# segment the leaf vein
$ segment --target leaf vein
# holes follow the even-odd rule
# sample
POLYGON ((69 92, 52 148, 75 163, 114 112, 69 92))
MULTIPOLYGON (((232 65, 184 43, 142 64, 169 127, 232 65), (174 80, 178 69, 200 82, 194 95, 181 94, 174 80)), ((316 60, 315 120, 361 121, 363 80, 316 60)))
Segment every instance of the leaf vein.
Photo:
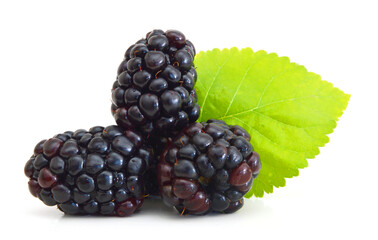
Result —
MULTIPOLYGON (((308 127, 303 127, 290 124, 286 123, 283 122, 277 119, 265 114, 261 113, 257 111, 254 111, 254 113, 258 114, 266 118, 270 119, 279 123, 286 126, 293 127, 298 129, 302 129, 306 135, 310 137, 310 138, 314 140, 319 140, 309 134, 306 130, 308 127)), ((313 127, 315 126, 311 126, 309 127, 313 127)))
POLYGON ((241 122, 246 126, 248 126, 248 133, 251 130, 255 131, 257 133, 266 139, 270 142, 277 146, 277 147, 282 148, 287 151, 297 153, 307 153, 305 152, 301 152, 289 149, 288 149, 285 147, 277 143, 276 142, 265 135, 263 134, 258 130, 252 126, 250 126, 242 120, 236 117, 232 117, 235 119, 241 122))
POLYGON ((220 72, 220 71, 223 67, 230 59, 232 57, 227 58, 224 62, 223 62, 221 66, 219 66, 216 62, 216 64, 218 67, 217 71, 214 77, 213 78, 209 88, 208 89, 205 95, 204 100, 202 106, 203 112, 205 109, 205 105, 207 101, 208 95, 211 89, 214 84, 214 83, 220 72))
POLYGON ((256 62, 251 61, 251 63, 245 73, 236 90, 231 100, 225 113, 223 117, 227 115, 232 105, 234 100, 237 95, 238 91, 239 93, 240 88, 243 83, 243 82, 246 78, 249 72, 253 65, 255 65, 256 62))

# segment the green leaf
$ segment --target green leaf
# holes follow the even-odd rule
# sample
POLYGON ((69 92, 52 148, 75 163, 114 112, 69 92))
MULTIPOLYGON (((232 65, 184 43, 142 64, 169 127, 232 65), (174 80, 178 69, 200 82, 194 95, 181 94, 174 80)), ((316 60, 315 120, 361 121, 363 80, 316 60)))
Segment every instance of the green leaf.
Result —
POLYGON ((327 134, 331 133, 336 126, 336 122, 342 114, 348 103, 350 96, 335 88, 331 83, 321 80, 320 76, 307 70, 302 66, 292 62, 286 57, 279 57, 274 53, 268 54, 264 51, 253 52, 250 48, 241 49, 233 48, 220 50, 215 49, 197 54, 195 60, 198 77, 196 88, 198 96, 198 103, 201 107, 201 115, 199 121, 205 121, 209 119, 221 119, 227 123, 244 127, 251 135, 251 142, 255 150, 261 156, 262 166, 260 174, 255 180, 251 190, 245 197, 257 196, 262 197, 264 192, 273 193, 273 186, 278 187, 285 186, 285 179, 299 175, 299 169, 309 166, 306 159, 315 157, 319 152, 319 148, 329 141, 327 134))

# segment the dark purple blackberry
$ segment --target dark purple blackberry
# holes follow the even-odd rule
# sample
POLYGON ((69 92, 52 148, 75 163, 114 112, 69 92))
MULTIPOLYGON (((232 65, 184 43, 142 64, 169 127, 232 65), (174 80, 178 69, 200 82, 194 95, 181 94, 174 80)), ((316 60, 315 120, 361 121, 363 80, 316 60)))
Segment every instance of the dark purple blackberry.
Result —
POLYGON ((80 130, 59 134, 47 140, 42 141, 36 145, 33 155, 24 167, 25 175, 30 179, 28 185, 32 195, 39 198, 48 206, 58 205, 59 209, 68 214, 93 214, 127 216, 131 214, 141 206, 146 192, 144 184, 145 173, 155 167, 155 160, 151 146, 144 142, 140 134, 132 130, 123 130, 117 126, 110 126, 106 127, 94 127, 88 130, 80 130))
POLYGON ((169 143, 160 157, 160 161, 157 168, 157 177, 161 195, 164 202, 169 206, 173 206, 180 212, 184 214, 193 214, 198 215, 205 214, 212 211, 230 213, 237 211, 242 207, 244 202, 243 197, 252 187, 253 179, 257 177, 261 167, 259 155, 253 151, 253 147, 250 143, 250 136, 244 129, 239 126, 229 126, 225 122, 217 120, 210 120, 205 123, 193 123, 187 127, 169 143))
POLYGON ((187 40, 181 32, 174 30, 169 30, 165 32, 161 30, 153 30, 147 34, 146 38, 140 40, 135 44, 131 45, 126 51, 124 59, 118 68, 117 79, 113 85, 112 94, 112 113, 118 125, 125 129, 133 128, 148 136, 170 137, 179 132, 189 124, 196 121, 199 117, 200 109, 197 103, 196 94, 194 87, 197 77, 193 62, 196 53, 193 44, 187 40))

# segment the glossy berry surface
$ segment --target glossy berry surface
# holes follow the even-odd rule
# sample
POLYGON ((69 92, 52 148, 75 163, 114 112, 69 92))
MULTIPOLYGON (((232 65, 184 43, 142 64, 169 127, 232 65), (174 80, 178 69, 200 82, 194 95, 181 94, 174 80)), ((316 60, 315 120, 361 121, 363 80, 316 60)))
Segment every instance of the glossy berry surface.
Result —
POLYGON ((169 206, 174 207, 182 214, 191 214, 200 215, 208 213, 212 211, 227 213, 232 213, 240 209, 244 203, 243 197, 251 188, 253 183, 253 179, 256 178, 261 168, 261 164, 259 156, 254 150, 250 142, 250 136, 242 127, 228 125, 224 122, 219 120, 210 120, 205 123, 193 123, 188 126, 179 134, 169 142, 160 157, 159 163, 157 167, 157 177, 160 188, 160 193, 165 204, 169 206))
POLYGON ((151 146, 144 142, 142 136, 138 132, 130 130, 123 130, 117 126, 109 126, 105 128, 97 126, 87 130, 80 130, 59 134, 47 140, 42 141, 36 145, 32 156, 25 165, 24 171, 29 180, 28 184, 31 194, 49 206, 57 205, 60 210, 68 214, 92 214, 128 216, 141 207, 146 191, 144 183, 146 179, 145 174, 155 168, 156 163, 151 146))
POLYGON ((195 49, 192 43, 188 41, 183 33, 175 30, 169 30, 165 32, 161 30, 153 30, 147 34, 145 39, 142 39, 128 48, 125 54, 124 59, 118 68, 117 79, 113 85, 112 94, 112 113, 116 121, 117 125, 124 129, 134 128, 145 136, 151 137, 158 136, 152 141, 157 141, 159 137, 171 137, 179 132, 189 124, 197 120, 200 113, 200 109, 197 103, 196 94, 194 87, 197 79, 197 74, 193 62, 195 54, 195 49))

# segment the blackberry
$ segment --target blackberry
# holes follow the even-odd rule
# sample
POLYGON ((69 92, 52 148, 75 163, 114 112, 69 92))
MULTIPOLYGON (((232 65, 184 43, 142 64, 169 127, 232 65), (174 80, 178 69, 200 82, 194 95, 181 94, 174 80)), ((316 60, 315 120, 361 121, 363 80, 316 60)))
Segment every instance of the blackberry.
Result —
POLYGON ((151 146, 146 144, 140 134, 132 130, 123 130, 117 126, 109 126, 105 127, 94 127, 88 130, 80 130, 59 134, 50 139, 39 142, 34 149, 34 153, 25 166, 24 172, 29 179, 28 183, 31 194, 49 206, 57 205, 60 210, 68 214, 93 214, 127 216, 131 214, 142 205, 146 190, 144 186, 144 174, 156 165, 151 146))
POLYGON ((259 156, 254 150, 250 142, 250 136, 244 129, 239 126, 229 126, 225 122, 218 120, 210 120, 205 123, 193 123, 188 126, 168 144, 160 158, 157 170, 158 182, 162 198, 166 205, 175 207, 180 213, 198 215, 205 214, 212 211, 228 213, 234 212, 240 209, 244 203, 243 196, 251 189, 254 177, 256 178, 261 168, 261 164, 259 156))
POLYGON ((194 88, 197 78, 197 74, 193 62, 196 53, 193 44, 187 40, 183 33, 175 30, 169 30, 165 32, 161 30, 153 30, 147 34, 145 38, 138 41, 127 49, 124 59, 118 68, 117 77, 112 89, 112 113, 119 127, 126 129, 134 128, 147 136, 169 137, 173 136, 179 132, 189 124, 196 121, 199 117, 200 109, 197 103, 197 99, 196 92, 194 88))

